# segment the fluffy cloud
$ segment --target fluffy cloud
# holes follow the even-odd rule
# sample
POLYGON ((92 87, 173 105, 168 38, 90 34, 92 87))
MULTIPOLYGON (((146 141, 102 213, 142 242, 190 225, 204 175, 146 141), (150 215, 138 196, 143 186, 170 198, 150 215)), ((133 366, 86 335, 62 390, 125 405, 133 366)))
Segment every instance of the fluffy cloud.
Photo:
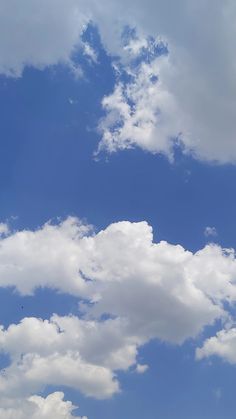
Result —
POLYGON ((82 293, 85 283, 79 272, 80 250, 78 245, 82 236, 89 230, 89 226, 83 225, 74 218, 68 218, 66 221, 58 225, 45 224, 42 228, 35 231, 22 231, 7 235, 7 237, 1 236, 0 261, 0 286, 16 286, 19 292, 25 295, 33 292, 36 287, 49 287, 58 289, 64 292, 72 293, 76 295, 82 293))
POLYGON ((12 397, 28 395, 33 391, 35 393, 42 390, 47 385, 63 385, 80 391, 85 395, 99 399, 110 398, 114 393, 118 392, 119 388, 117 381, 113 379, 113 375, 111 371, 103 367, 87 363, 81 359, 79 352, 74 351, 63 354, 59 353, 54 353, 48 356, 41 356, 36 353, 28 353, 21 356, 17 363, 13 362, 5 371, 4 377, 1 378, 0 382, 1 394, 12 397))
MULTIPOLYGON (((75 408, 71 402, 67 402, 63 401, 64 393, 56 392, 52 394, 45 398, 38 396, 31 396, 30 398, 21 400, 14 400, 13 407, 0 407, 0 419, 51 419, 52 417, 55 419, 88 419, 84 417, 83 418, 76 416, 72 415, 72 412, 75 408)), ((12 401, 7 400, 4 404, 12 404, 12 401)))
MULTIPOLYGON (((157 337, 179 343, 190 336, 195 336, 205 324, 210 324, 224 313, 220 302, 224 300, 234 300, 236 292, 235 280, 236 276, 236 262, 233 250, 226 250, 214 245, 209 245, 194 254, 177 245, 171 245, 166 242, 153 243, 153 235, 151 227, 145 222, 136 223, 118 222, 95 234, 90 227, 82 224, 78 219, 70 217, 63 222, 53 225, 48 223, 35 231, 24 231, 14 232, 0 238, 0 286, 5 287, 13 286, 22 294, 31 294, 38 287, 48 287, 76 295, 93 302, 89 307, 90 315, 99 316, 105 313, 119 317, 130 319, 130 324, 135 325, 137 333, 144 338, 157 337), (138 308, 141 303, 143 307, 142 314, 138 308), (142 301, 150 301, 147 305, 143 305, 142 301)), ((85 304, 84 310, 89 311, 85 304)))
POLYGON ((25 318, 17 325, 12 325, 6 330, 2 329, 0 333, 0 347, 2 351, 10 355, 11 363, 9 367, 5 369, 0 379, 1 394, 8 396, 22 393, 22 396, 32 391, 37 392, 48 384, 55 385, 59 383, 79 390, 86 395, 97 398, 107 398, 119 391, 119 386, 114 373, 116 369, 127 369, 136 362, 136 349, 138 338, 127 334, 125 323, 118 319, 101 322, 83 320, 76 317, 60 317, 55 315, 48 321, 35 318, 25 318))
POLYGON ((215 336, 210 338, 205 341, 202 347, 197 349, 196 354, 197 359, 202 359, 205 357, 209 357, 214 355, 220 357, 226 361, 232 364, 236 364, 236 328, 233 328, 228 329, 224 329, 218 332, 215 336))
POLYGON ((64 317, 54 315, 48 320, 33 318, 25 318, 18 324, 12 324, 6 329, 0 328, 0 350, 10 356, 10 364, 2 373, 0 379, 0 388, 2 397, 23 398, 42 389, 47 384, 54 385, 58 384, 77 389, 85 395, 97 398, 108 398, 120 390, 116 372, 134 367, 137 372, 144 372, 147 368, 138 363, 138 349, 151 339, 160 339, 168 342, 180 344, 190 337, 195 338, 206 325, 212 325, 216 319, 226 320, 231 316, 224 308, 224 302, 234 302, 236 297, 236 263, 234 251, 230 249, 223 249, 216 245, 208 245, 194 254, 177 245, 172 245, 164 241, 154 244, 152 229, 146 222, 132 223, 127 221, 112 224, 105 229, 95 234, 92 228, 81 223, 78 219, 69 217, 66 221, 53 225, 48 223, 35 231, 10 232, 0 238, 0 283, 1 287, 14 286, 23 294, 33 293, 38 286, 51 287, 61 292, 68 292, 82 298, 80 305, 82 316, 78 317, 69 315, 64 317))

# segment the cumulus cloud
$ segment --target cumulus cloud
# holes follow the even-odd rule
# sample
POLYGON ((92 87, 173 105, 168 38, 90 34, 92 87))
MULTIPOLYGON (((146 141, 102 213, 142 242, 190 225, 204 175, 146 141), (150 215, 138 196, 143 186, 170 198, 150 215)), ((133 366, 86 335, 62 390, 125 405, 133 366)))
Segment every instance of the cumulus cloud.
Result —
POLYGON ((77 416, 71 415, 75 408, 70 401, 64 402, 64 394, 60 392, 56 392, 49 395, 45 398, 38 396, 32 396, 27 399, 15 399, 14 402, 5 400, 4 404, 9 406, 7 407, 0 407, 0 419, 53 419, 73 419, 71 418, 80 419, 88 419, 85 417, 82 418, 77 416))
POLYGON ((40 287, 46 287, 55 288, 65 292, 72 293, 76 295, 81 293, 86 283, 79 273, 79 260, 80 260, 78 244, 85 233, 89 231, 90 227, 82 224, 75 218, 70 217, 66 221, 56 225, 48 223, 41 228, 35 231, 21 231, 10 234, 5 238, 1 236, 0 261, 0 286, 6 287, 15 286, 19 292, 25 295, 32 294, 35 288, 40 287))
POLYGON ((23 295, 32 294, 37 287, 47 287, 76 295, 93 302, 89 310, 95 317, 107 312, 115 316, 131 318, 140 332, 147 321, 149 334, 144 326, 144 336, 154 336, 175 341, 182 341, 187 337, 196 335, 206 323, 210 323, 223 312, 219 302, 225 300, 232 301, 235 297, 236 289, 235 285, 236 265, 234 251, 210 244, 194 254, 177 245, 172 245, 164 241, 154 244, 152 229, 146 222, 133 223, 126 221, 112 224, 105 229, 95 234, 92 227, 83 224, 76 218, 70 217, 64 221, 54 225, 49 223, 34 231, 19 231, 0 238, 0 287, 14 286, 23 295), (150 301, 140 315, 138 308, 142 301, 150 301))
POLYGON ((158 339, 175 344, 182 344, 187 338, 196 338, 206 325, 212 325, 218 319, 224 322, 230 318, 224 303, 234 302, 236 297, 236 263, 234 251, 211 244, 195 253, 185 250, 181 245, 172 245, 164 241, 154 243, 152 229, 146 222, 132 223, 127 221, 114 223, 96 234, 91 226, 85 225, 75 218, 71 217, 55 225, 48 223, 38 230, 11 232, 0 238, 0 283, 2 287, 13 286, 23 294, 33 293, 37 287, 48 287, 80 297, 80 316, 53 316, 48 320, 25 318, 20 323, 0 328, 0 351, 10 356, 10 362, 0 376, 1 397, 24 398, 37 393, 47 384, 71 387, 90 397, 107 398, 120 391, 117 371, 135 368, 138 373, 146 372, 147 366, 138 364, 138 352, 140 347, 152 339, 158 339))
POLYGON ((42 390, 47 385, 63 385, 80 391, 85 395, 99 399, 109 398, 119 390, 117 381, 113 379, 113 375, 111 371, 101 366, 87 363, 81 359, 80 354, 75 351, 62 354, 58 353, 54 353, 48 356, 41 356, 36 353, 28 353, 22 356, 20 360, 16 363, 13 362, 5 371, 4 377, 0 379, 1 394, 4 395, 14 397, 21 395, 27 395, 33 391, 35 393, 42 390))
POLYGON ((119 391, 119 386, 113 370, 122 369, 126 370, 135 363, 138 338, 128 335, 124 323, 120 320, 108 320, 104 322, 88 321, 75 317, 60 317, 55 315, 48 321, 35 318, 26 318, 16 325, 10 325, 7 330, 2 329, 0 333, 0 347, 1 351, 10 355, 11 363, 9 367, 5 369, 0 379, 1 394, 12 395, 27 394, 32 391, 37 392, 48 384, 56 385, 58 384, 77 389, 86 395, 97 398, 108 398, 119 391))

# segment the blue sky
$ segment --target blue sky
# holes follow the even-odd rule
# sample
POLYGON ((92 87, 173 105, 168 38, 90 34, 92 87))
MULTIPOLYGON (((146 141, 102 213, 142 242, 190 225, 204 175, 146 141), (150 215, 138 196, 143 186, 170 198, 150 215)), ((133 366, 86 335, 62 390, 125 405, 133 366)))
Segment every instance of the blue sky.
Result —
POLYGON ((81 2, 60 0, 56 9, 54 0, 44 3, 23 1, 17 18, 5 0, 0 0, 0 39, 0 106, 1 110, 0 145, 2 160, 0 168, 0 333, 0 419, 50 419, 91 418, 98 419, 188 419, 235 418, 236 346, 235 307, 236 293, 235 224, 236 202, 235 194, 236 156, 233 73, 234 63, 229 41, 234 33, 232 16, 236 10, 233 2, 206 1, 213 16, 211 21, 204 2, 180 2, 180 17, 173 3, 158 0, 159 14, 155 2, 127 2, 127 18, 123 17, 116 2, 81 2), (227 45, 219 45, 218 55, 214 56, 219 28, 227 45), (172 18, 174 13, 181 21, 181 26, 172 18), (70 401, 80 409, 73 410, 70 401), (1 28, 1 20, 8 23, 1 28))

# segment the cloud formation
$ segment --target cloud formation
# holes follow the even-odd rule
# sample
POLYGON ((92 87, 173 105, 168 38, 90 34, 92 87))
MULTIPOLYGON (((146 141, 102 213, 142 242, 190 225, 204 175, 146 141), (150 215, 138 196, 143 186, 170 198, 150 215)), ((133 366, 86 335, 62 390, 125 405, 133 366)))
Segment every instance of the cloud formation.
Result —
POLYGON ((202 347, 197 349, 196 354, 197 359, 201 359, 206 358, 212 356, 217 356, 228 362, 232 364, 236 364, 236 327, 227 328, 217 332, 216 336, 210 338, 205 341, 202 347))
POLYGON ((4 370, 4 374, 0 378, 1 395, 12 396, 19 395, 24 396, 33 391, 35 393, 41 390, 46 385, 62 385, 76 389, 88 396, 100 399, 110 397, 120 389, 112 369, 126 369, 135 362, 136 348, 134 342, 122 335, 122 329, 118 321, 108 321, 104 323, 90 322, 74 317, 60 317, 55 315, 48 321, 35 318, 25 318, 17 325, 10 325, 7 330, 1 330, 0 337, 0 347, 3 352, 10 355, 11 363, 9 367, 4 370))
MULTIPOLYGON (((235 125, 235 103, 236 95, 234 79, 236 65, 233 50, 233 40, 235 36, 235 27, 234 23, 236 11, 235 3, 231 0, 225 2, 208 0, 196 2, 184 0, 178 2, 161 0, 157 1, 150 0, 146 3, 130 0, 116 5, 114 1, 107 5, 106 13, 103 18, 99 15, 100 23, 100 30, 108 50, 120 55, 122 63, 127 57, 127 48, 117 43, 117 34, 121 32, 121 26, 124 20, 115 19, 113 32, 108 30, 108 17, 120 16, 119 7, 125 7, 126 13, 125 23, 138 30, 139 45, 144 45, 147 37, 151 35, 155 39, 161 36, 168 45, 169 54, 165 64, 158 71, 159 82, 156 83, 156 92, 154 96, 148 82, 140 84, 140 76, 143 72, 138 68, 134 79, 125 89, 126 102, 122 91, 122 103, 129 104, 130 94, 132 99, 135 91, 139 92, 137 100, 134 104, 134 117, 130 119, 130 108, 123 117, 124 130, 119 137, 118 148, 131 145, 140 147, 153 152, 166 152, 169 157, 170 151, 170 141, 177 137, 181 134, 181 141, 184 152, 190 153, 197 158, 203 160, 215 161, 219 163, 235 162, 236 158, 235 125), (138 111, 144 102, 148 104, 145 115, 149 112, 147 132, 143 139, 139 139, 135 123, 138 111), (130 122, 134 122, 132 130, 127 131, 130 122), (158 109, 158 114, 153 120, 153 112, 158 109)), ((116 109, 119 101, 115 95, 120 84, 119 79, 114 94, 108 98, 116 109)), ((152 69, 154 63, 149 63, 149 73, 152 69)), ((113 139, 117 144, 117 135, 113 139)), ((104 100, 105 107, 108 99, 104 100)), ((135 53, 139 52, 136 47, 135 53)), ((141 128, 145 121, 144 117, 141 128)))
MULTIPOLYGON (((147 45, 147 40, 151 37, 156 40, 161 37, 167 45, 169 53, 165 60, 150 62, 137 68, 132 81, 124 87, 122 79, 118 80, 113 93, 103 100, 103 105, 108 113, 102 143, 110 151, 136 146, 154 153, 163 153, 170 157, 173 152, 173 139, 179 138, 184 151, 193 155, 199 159, 224 163, 236 161, 235 119, 235 70, 236 64, 234 55, 235 23, 236 7, 234 1, 209 0, 205 1, 181 0, 177 3, 172 0, 123 1, 105 0, 98 2, 94 0, 33 0, 11 1, 1 0, 0 33, 0 73, 9 76, 19 77, 26 66, 32 66, 40 69, 60 63, 67 64, 75 73, 77 70, 72 57, 75 50, 81 43, 81 36, 90 21, 97 26, 107 53, 120 58, 120 62, 128 69, 130 56, 138 55, 147 45), (131 39, 129 45, 124 44, 124 28, 128 26, 136 29, 138 35, 137 39, 131 39), (122 126, 120 131, 109 130, 110 123, 114 124, 114 115, 122 126), (158 76, 158 82, 152 84, 149 76, 153 72, 158 76), (129 103, 134 100, 132 110, 129 103)), ((87 43, 85 50, 95 62, 96 53, 87 43)))
MULTIPOLYGON (((180 329, 175 326, 176 340, 181 340, 188 336, 196 333, 207 320, 212 321, 221 311, 219 300, 234 300, 236 291, 235 283, 236 265, 234 250, 225 249, 213 244, 209 244, 194 254, 179 245, 172 245, 164 241, 154 244, 152 228, 145 222, 133 223, 126 221, 114 223, 98 233, 94 233, 93 228, 82 223, 75 217, 70 217, 57 224, 47 223, 35 231, 26 230, 13 232, 0 238, 0 287, 14 287, 23 295, 31 295, 38 287, 47 287, 95 302, 91 310, 97 315, 106 312, 119 316, 126 316, 128 308, 134 309, 140 299, 146 294, 147 299, 154 302, 145 310, 156 310, 156 314, 151 317, 158 318, 167 305, 178 311, 189 311, 189 315, 180 320, 180 329), (200 305, 202 318, 197 317, 185 330, 181 322, 189 322, 185 319, 195 318, 194 311, 199 312, 200 305), (112 299, 112 294, 121 296, 116 304, 112 299), (163 299, 168 300, 172 304, 162 304, 163 299), (161 304, 156 304, 159 298, 161 304), (136 290, 133 294, 134 283, 136 290), (133 299, 137 299, 135 305, 133 299)), ((163 339, 168 338, 168 327, 163 325, 163 339)), ((173 318, 178 319, 173 311, 173 318)), ((135 319, 139 314, 134 312, 135 319)), ((170 329, 170 339, 173 334, 170 329)))
POLYGON ((82 418, 77 416, 71 415, 75 408, 71 402, 66 402, 63 400, 64 394, 60 392, 56 392, 49 395, 45 398, 38 396, 32 396, 27 399, 17 399, 13 401, 15 402, 5 400, 5 404, 11 405, 13 406, 0 407, 0 419, 53 419, 73 419, 71 418, 80 419, 88 419, 85 417, 82 418))
POLYGON ((172 245, 164 241, 154 244, 152 229, 146 222, 133 223, 126 221, 114 223, 97 233, 89 226, 72 217, 53 225, 48 223, 37 230, 31 231, 6 232, 0 239, 0 287, 13 286, 23 295, 33 294, 38 287, 49 287, 61 292, 67 292, 80 298, 80 316, 62 316, 54 315, 49 319, 25 318, 19 323, 0 330, 0 351, 10 356, 10 362, 0 376, 0 387, 1 397, 13 399, 26 398, 41 391, 46 384, 61 385, 76 389, 85 395, 99 399, 108 398, 120 390, 117 372, 132 369, 138 373, 146 372, 147 366, 139 363, 139 348, 153 338, 179 345, 189 338, 196 338, 205 326, 214 324, 215 320, 228 321, 231 315, 224 307, 226 302, 234 302, 236 297, 236 263, 234 251, 210 244, 194 254, 179 245, 172 245))
POLYGON ((171 161, 173 157, 174 146, 181 142, 181 132, 183 125, 183 117, 180 118, 178 106, 174 97, 162 81, 160 73, 169 71, 169 62, 166 56, 154 59, 151 63, 143 62, 138 67, 126 69, 131 80, 128 84, 119 80, 123 78, 118 76, 117 84, 112 94, 104 98, 102 102, 106 115, 100 122, 99 127, 102 137, 98 151, 104 149, 110 152, 132 148, 136 146, 153 153, 160 153, 166 155, 171 161))

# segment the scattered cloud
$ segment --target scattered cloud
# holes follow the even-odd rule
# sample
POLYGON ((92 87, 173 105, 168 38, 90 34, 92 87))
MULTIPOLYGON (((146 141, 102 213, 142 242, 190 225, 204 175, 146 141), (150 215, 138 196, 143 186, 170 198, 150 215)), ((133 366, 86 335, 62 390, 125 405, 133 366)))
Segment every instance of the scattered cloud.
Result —
POLYGON ((75 105, 79 102, 78 101, 77 99, 69 98, 68 101, 70 105, 75 105))
POLYGON ((149 366, 145 364, 137 364, 136 369, 135 371, 139 374, 144 374, 149 368, 149 366))
MULTIPOLYGON (((44 397, 37 395, 47 385, 61 385, 76 389, 84 395, 99 399, 109 398, 121 391, 118 372, 131 370, 143 375, 149 367, 137 361, 140 347, 154 338, 174 344, 181 344, 190 338, 197 338, 204 328, 219 321, 222 329, 215 336, 207 338, 196 352, 197 360, 217 356, 232 364, 236 364, 236 332, 232 311, 236 298, 236 262, 234 249, 225 249, 215 244, 209 244, 195 253, 164 241, 154 242, 152 228, 145 222, 132 223, 128 221, 117 222, 98 232, 75 217, 70 217, 55 224, 49 222, 35 230, 11 231, 8 223, 0 223, 0 288, 11 287, 22 295, 33 295, 38 288, 48 288, 80 298, 80 316, 54 316, 48 319, 25 317, 19 323, 0 328, 0 352, 9 356, 9 365, 0 373, 0 418, 9 419, 72 419, 75 409, 71 402, 64 400, 64 393, 56 392, 44 397)), ((79 63, 73 60, 74 51, 79 47, 90 62, 98 63, 98 51, 81 38, 89 22, 96 25, 116 76, 115 88, 102 99, 104 117, 99 121, 100 142, 97 151, 105 150, 111 153, 134 147, 153 153, 163 154, 173 162, 176 146, 181 148, 182 152, 201 160, 221 163, 236 162, 235 122, 236 118, 235 59, 234 52, 236 6, 234 1, 181 0, 177 3, 160 0, 135 1, 93 0, 2 0, 0 19, 0 74, 9 77, 21 77, 26 66, 40 70, 59 64, 67 65, 74 77, 81 77, 83 73, 79 63)), ((216 227, 206 226, 204 236, 213 238, 217 236, 216 227)), ((215 389, 215 397, 221 398, 221 389, 215 389)), ((70 106, 78 102, 74 98, 68 98, 70 106)))
MULTIPOLYGON (((163 153, 171 158, 176 139, 180 140, 184 152, 190 153, 198 159, 224 163, 236 161, 235 122, 235 73, 236 61, 232 52, 234 47, 236 6, 233 0, 225 2, 217 1, 190 1, 182 0, 175 4, 162 0, 145 2, 130 0, 118 2, 113 0, 104 0, 99 3, 93 0, 33 0, 14 1, 1 0, 0 32, 0 73, 9 76, 20 77, 26 65, 41 69, 60 63, 68 65, 74 75, 81 77, 82 71, 78 64, 74 63, 72 57, 75 49, 82 46, 82 34, 90 21, 97 26, 104 46, 111 57, 115 56, 129 70, 131 61, 136 57, 141 60, 151 38, 157 40, 162 37, 168 47, 168 57, 159 61, 153 55, 148 63, 143 62, 133 73, 131 82, 125 85, 122 78, 117 81, 114 91, 103 100, 103 105, 108 114, 102 125, 103 133, 101 147, 106 147, 110 152, 136 146, 153 153, 163 153), (126 27, 135 28, 137 36, 130 37, 129 42, 124 43, 124 31, 126 27), (151 71, 158 80, 151 84, 151 71)), ((85 52, 93 62, 97 60, 97 52, 90 45, 85 44, 85 52)))
POLYGON ((87 42, 84 42, 83 45, 83 50, 85 57, 86 55, 88 59, 89 58, 92 63, 97 63, 98 61, 97 53, 96 52, 92 46, 87 42))
POLYGON ((206 237, 216 237, 218 234, 216 228, 214 227, 207 226, 204 231, 205 238, 206 237))

